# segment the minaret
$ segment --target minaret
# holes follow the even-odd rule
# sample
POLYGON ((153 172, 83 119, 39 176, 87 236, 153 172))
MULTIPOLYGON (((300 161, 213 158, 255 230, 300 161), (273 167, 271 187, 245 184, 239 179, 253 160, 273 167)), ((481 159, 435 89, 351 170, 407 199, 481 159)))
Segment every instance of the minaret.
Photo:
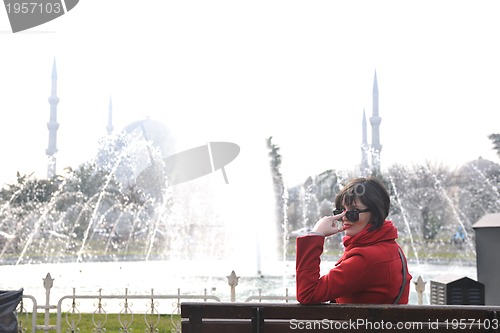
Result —
POLYGON ((51 80, 52 81, 51 90, 51 94, 48 99, 50 106, 50 119, 47 125, 49 132, 49 138, 48 147, 46 151, 48 158, 47 177, 50 178, 54 177, 56 174, 56 163, 57 143, 57 132, 59 125, 57 122, 57 106, 59 102, 59 98, 57 96, 57 81, 56 62, 54 58, 51 80))
POLYGON ((366 176, 369 169, 369 165, 368 156, 369 146, 367 140, 367 126, 365 110, 363 110, 362 129, 362 133, 361 154, 361 159, 360 172, 361 176, 366 176))
POLYGON ((112 118, 112 98, 110 97, 109 105, 108 116, 108 123, 106 128, 108 135, 111 135, 113 131, 112 118))
POLYGON ((372 168, 373 172, 380 173, 380 154, 382 147, 380 143, 380 132, 379 127, 381 122, 381 118, 379 115, 379 96, 377 79, 376 70, 375 72, 373 90, 373 103, 372 118, 371 116, 370 121, 372 128, 372 141, 371 145, 372 151, 372 168))

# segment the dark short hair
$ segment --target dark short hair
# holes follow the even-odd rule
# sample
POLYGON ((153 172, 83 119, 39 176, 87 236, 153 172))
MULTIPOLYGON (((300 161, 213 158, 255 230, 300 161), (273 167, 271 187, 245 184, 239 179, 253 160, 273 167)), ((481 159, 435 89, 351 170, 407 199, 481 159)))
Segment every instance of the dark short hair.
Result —
POLYGON ((335 199, 335 206, 339 209, 343 207, 343 205, 349 206, 353 204, 356 199, 367 207, 371 213, 370 227, 370 231, 380 228, 389 214, 390 202, 390 196, 384 184, 379 180, 373 177, 366 178, 357 178, 353 179, 346 184, 337 195, 335 199))

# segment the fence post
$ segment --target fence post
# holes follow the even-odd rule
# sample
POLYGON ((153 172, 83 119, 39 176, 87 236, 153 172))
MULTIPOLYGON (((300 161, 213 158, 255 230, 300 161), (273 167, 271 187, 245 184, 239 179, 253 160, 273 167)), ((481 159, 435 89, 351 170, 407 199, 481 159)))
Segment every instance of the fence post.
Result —
POLYGON ((228 283, 231 289, 231 293, 230 298, 231 296, 231 302, 235 302, 236 297, 235 294, 235 288, 238 284, 239 277, 235 275, 234 269, 228 277, 227 275, 228 283))
POLYGON ((423 294, 425 290, 425 286, 426 282, 425 283, 420 275, 415 283, 415 288, 417 292, 418 298, 418 305, 422 305, 423 303, 423 294))
POLYGON ((46 289, 46 301, 45 305, 37 306, 37 308, 42 308, 45 310, 44 325, 36 325, 36 328, 39 329, 43 330, 44 332, 48 332, 49 330, 53 330, 56 328, 54 325, 50 325, 50 309, 54 309, 57 307, 55 306, 51 306, 50 303, 50 289, 52 288, 54 279, 53 280, 49 272, 43 280, 44 284, 44 288, 46 289))

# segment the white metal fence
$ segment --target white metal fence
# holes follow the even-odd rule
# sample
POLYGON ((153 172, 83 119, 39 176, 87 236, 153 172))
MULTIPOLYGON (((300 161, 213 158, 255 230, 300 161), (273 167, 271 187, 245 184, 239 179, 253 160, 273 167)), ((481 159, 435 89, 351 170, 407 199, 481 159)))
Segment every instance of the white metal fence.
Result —
MULTIPOLYGON (((160 314, 169 314, 174 332, 180 332, 180 322, 175 315, 179 315, 181 302, 187 300, 197 300, 207 302, 220 302, 219 297, 207 294, 206 288, 203 294, 183 294, 179 288, 176 294, 155 294, 153 288, 149 294, 139 295, 130 295, 126 288, 124 294, 105 295, 100 289, 98 294, 92 295, 81 295, 76 293, 76 289, 73 289, 73 294, 64 296, 59 299, 56 305, 51 304, 50 296, 53 285, 53 280, 49 274, 43 279, 46 292, 45 304, 39 305, 36 299, 30 295, 23 295, 17 309, 18 333, 24 333, 40 331, 48 332, 54 330, 58 333, 62 333, 63 322, 67 327, 67 333, 78 332, 83 313, 91 314, 94 333, 106 333, 107 313, 117 313, 121 332, 130 333, 133 320, 143 320, 146 327, 147 332, 158 332, 158 326, 160 322, 160 314), (50 322, 50 312, 56 311, 56 324, 50 322), (137 300, 145 301, 139 310, 132 302, 137 300), (37 317, 43 315, 43 324, 37 324, 37 317), (81 302, 91 302, 92 305, 87 304, 83 307, 81 302), (110 308, 115 309, 110 312, 110 308)), ((296 302, 295 294, 290 296, 286 288, 284 295, 262 295, 262 290, 258 289, 257 294, 246 298, 244 302, 262 301, 271 302, 296 302)), ((239 279, 234 271, 227 277, 231 295, 231 301, 236 302, 236 288, 239 279)), ((415 287, 419 296, 420 305, 425 287, 425 282, 419 277, 415 283, 415 287)))
MULTIPOLYGON (((63 323, 67 328, 67 332, 78 332, 83 313, 91 314, 94 332, 105 332, 108 316, 111 307, 113 312, 118 314, 118 321, 121 327, 120 332, 127 333, 131 331, 130 327, 135 320, 143 320, 148 332, 158 332, 158 326, 160 322, 160 314, 169 314, 171 322, 175 332, 180 332, 180 322, 175 315, 179 315, 181 302, 188 300, 196 300, 208 302, 221 302, 218 296, 208 294, 206 288, 203 294, 183 294, 179 288, 176 294, 155 294, 153 288, 149 294, 139 295, 130 295, 127 288, 123 294, 105 295, 100 289, 98 294, 90 295, 77 294, 75 288, 72 295, 67 295, 60 298, 55 305, 51 303, 51 290, 53 286, 53 280, 49 272, 43 280, 45 291, 45 304, 39 304, 33 295, 23 295, 17 309, 18 325, 18 333, 24 333, 40 331, 48 332, 54 330, 58 333, 62 333, 63 323), (56 323, 50 323, 50 313, 56 311, 56 323), (138 300, 144 301, 140 309, 132 303, 138 300), (43 316, 43 324, 37 324, 39 316, 43 316), (87 302, 84 306, 81 302, 87 302)), ((276 296, 262 295, 262 290, 258 289, 258 294, 248 297, 244 302, 261 301, 296 302, 295 296, 290 296, 285 288, 285 294, 276 296)), ((235 301, 235 290, 239 279, 233 271, 227 278, 231 294, 231 302, 235 301)))

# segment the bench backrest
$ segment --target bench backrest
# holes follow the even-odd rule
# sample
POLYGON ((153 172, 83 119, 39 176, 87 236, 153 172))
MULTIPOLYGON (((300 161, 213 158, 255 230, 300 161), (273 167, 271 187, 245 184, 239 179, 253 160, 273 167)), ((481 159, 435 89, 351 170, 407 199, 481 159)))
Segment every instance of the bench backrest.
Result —
POLYGON ((435 332, 459 330, 471 332, 500 332, 500 307, 483 306, 433 305, 422 306, 416 305, 370 305, 338 304, 307 305, 275 303, 219 303, 197 302, 182 302, 181 309, 182 333, 223 333, 227 332, 246 333, 259 333, 266 332, 275 333, 295 331, 322 332, 330 330, 360 332, 387 331, 395 332, 402 331, 409 332, 423 330, 435 332))

